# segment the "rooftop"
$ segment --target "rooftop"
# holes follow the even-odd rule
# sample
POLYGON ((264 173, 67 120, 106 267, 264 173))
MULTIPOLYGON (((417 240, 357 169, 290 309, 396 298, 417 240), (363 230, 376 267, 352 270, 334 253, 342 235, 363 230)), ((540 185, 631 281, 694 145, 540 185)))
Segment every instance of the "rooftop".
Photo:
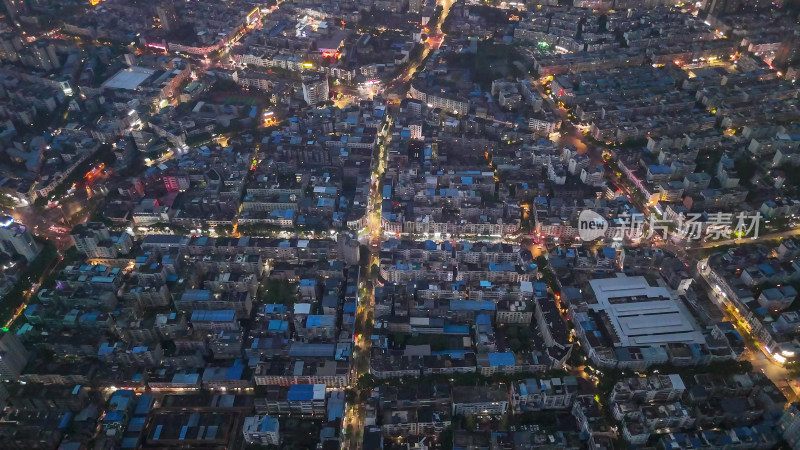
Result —
POLYGON ((619 275, 615 278, 596 279, 589 281, 598 302, 588 306, 597 312, 605 312, 622 346, 649 346, 666 344, 672 342, 679 342, 700 344, 705 342, 702 334, 690 314, 680 302, 675 300, 666 288, 650 286, 644 276, 630 277, 619 275))
POLYGON ((134 66, 129 68, 122 69, 109 79, 103 84, 103 88, 115 89, 134 90, 146 80, 154 74, 156 70, 143 67, 134 66))

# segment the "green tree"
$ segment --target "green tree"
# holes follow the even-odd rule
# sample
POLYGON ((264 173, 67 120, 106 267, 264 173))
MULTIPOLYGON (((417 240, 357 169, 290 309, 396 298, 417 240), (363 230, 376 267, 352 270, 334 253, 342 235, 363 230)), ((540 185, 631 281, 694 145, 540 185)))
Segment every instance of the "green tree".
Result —
POLYGON ((362 268, 366 269, 369 264, 371 253, 369 248, 367 245, 361 244, 359 248, 359 264, 362 268))
POLYGON ((464 418, 463 423, 463 428, 468 431, 474 431, 476 427, 476 420, 474 415, 468 415, 464 418))
POLYGON ((377 380, 373 375, 369 374, 364 374, 359 377, 357 384, 358 389, 373 389, 377 384, 377 380))
POLYGON ((734 161, 734 167, 740 178, 742 184, 750 186, 750 181, 753 177, 758 169, 758 165, 756 161, 751 161, 747 156, 743 156, 738 158, 734 161))
POLYGON ((573 346, 568 359, 566 363, 573 367, 583 365, 585 362, 585 354, 582 349, 578 346, 573 346))
POLYGON ((174 340, 168 339, 170 340, 167 340, 161 341, 162 348, 164 353, 164 356, 173 356, 175 353, 177 349, 174 340))
POLYGON ((437 5, 435 8, 433 15, 432 15, 427 24, 428 27, 432 27, 436 25, 438 22, 443 12, 443 8, 441 5, 437 5))
POLYGON ((346 389, 345 392, 345 397, 346 403, 350 404, 350 405, 354 404, 357 398, 357 394, 355 390, 351 389, 346 389))
POLYGON ((451 449, 453 446, 453 430, 452 426, 448 426, 445 430, 442 431, 438 438, 441 444, 441 448, 446 449, 451 449))
POLYGON ((509 420, 509 416, 508 414, 504 414, 501 418, 498 425, 498 429, 502 431, 506 431, 508 430, 509 420))
POLYGON ((377 264, 373 264, 371 267, 370 276, 371 274, 372 278, 378 278, 380 271, 379 267, 377 264))
POLYGON ((297 285, 286 280, 273 279, 275 280, 267 280, 262 289, 262 297, 265 303, 276 304, 282 304, 289 305, 293 304, 297 290, 297 285))

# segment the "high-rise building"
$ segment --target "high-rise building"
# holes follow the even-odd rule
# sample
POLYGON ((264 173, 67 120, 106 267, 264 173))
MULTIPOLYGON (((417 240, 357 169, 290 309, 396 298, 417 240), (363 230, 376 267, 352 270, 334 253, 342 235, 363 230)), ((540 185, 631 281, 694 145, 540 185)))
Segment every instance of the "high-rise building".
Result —
POLYGON ((174 5, 171 0, 162 1, 156 8, 156 11, 163 30, 174 31, 178 26, 178 20, 176 11, 174 5))
POLYGON ((24 225, 14 222, 14 219, 8 216, 2 216, 0 219, 0 250, 10 255, 18 254, 26 258, 29 262, 35 259, 41 250, 41 246, 35 242, 31 234, 24 225))
POLYGON ((302 78, 302 86, 304 99, 309 106, 315 106, 327 100, 328 99, 329 89, 327 75, 323 73, 305 73, 302 78))
POLYGON ((28 361, 29 356, 27 351, 24 346, 14 333, 5 333, 0 339, 0 379, 5 380, 15 380, 19 377, 28 361))
POLYGON ((105 256, 107 245, 103 245, 104 241, 110 241, 110 234, 107 228, 104 224, 97 222, 88 222, 84 225, 76 225, 71 232, 71 237, 78 251, 90 257, 101 257, 105 256))
POLYGON ((426 3, 422 0, 409 0, 409 13, 416 14, 422 13, 422 9, 425 4, 426 3))
POLYGON ((422 121, 413 121, 409 126, 411 136, 411 139, 416 140, 424 140, 422 133, 423 128, 422 121))

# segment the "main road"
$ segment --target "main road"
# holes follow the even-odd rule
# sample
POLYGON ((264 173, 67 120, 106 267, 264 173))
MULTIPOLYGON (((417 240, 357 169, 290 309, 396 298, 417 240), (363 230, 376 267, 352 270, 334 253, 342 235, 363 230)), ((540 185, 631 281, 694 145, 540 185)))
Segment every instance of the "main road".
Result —
POLYGON ((420 69, 420 65, 427 57, 431 51, 439 48, 446 37, 446 33, 442 32, 441 27, 446 19, 455 0, 438 0, 437 5, 442 7, 442 12, 437 23, 432 27, 428 27, 430 35, 424 43, 424 48, 421 56, 417 59, 410 61, 409 66, 405 70, 386 85, 385 94, 396 94, 403 98, 409 87, 409 84, 420 69))
MULTIPOLYGON (((372 265, 380 263, 377 255, 382 237, 381 214, 382 194, 380 190, 380 184, 386 165, 387 152, 385 150, 386 141, 391 135, 393 120, 389 115, 386 119, 379 135, 379 143, 373 156, 372 174, 370 178, 370 190, 368 196, 365 233, 360 236, 360 241, 368 245, 370 252, 369 264, 361 272, 357 300, 357 312, 349 390, 355 391, 359 399, 361 393, 357 387, 358 380, 361 376, 369 373, 369 365, 371 350, 371 336, 373 327, 374 291, 377 280, 371 269, 372 265)), ((361 449, 366 412, 361 401, 357 400, 353 405, 347 404, 343 424, 344 429, 348 431, 343 447, 353 450, 361 449)))
MULTIPOLYGON (((356 328, 354 340, 349 389, 355 392, 359 398, 361 393, 358 388, 358 379, 369 372, 374 303, 374 292, 378 279, 372 272, 371 267, 379 263, 379 246, 383 239, 381 212, 382 199, 381 184, 386 167, 388 153, 386 149, 390 139, 393 120, 390 114, 384 123, 379 136, 379 143, 373 156, 373 161, 368 200, 365 229, 359 236, 360 242, 366 244, 370 250, 369 263, 361 275, 358 295, 356 328)), ((410 63, 408 67, 386 86, 386 93, 394 93, 399 96, 404 97, 410 83, 422 63, 433 48, 438 48, 445 36, 439 32, 455 0, 439 0, 438 4, 442 7, 442 13, 437 23, 429 30, 436 38, 426 40, 422 56, 410 63)), ((343 447, 352 450, 361 450, 366 417, 366 412, 361 401, 357 399, 354 404, 347 404, 343 421, 343 428, 348 431, 343 447)))

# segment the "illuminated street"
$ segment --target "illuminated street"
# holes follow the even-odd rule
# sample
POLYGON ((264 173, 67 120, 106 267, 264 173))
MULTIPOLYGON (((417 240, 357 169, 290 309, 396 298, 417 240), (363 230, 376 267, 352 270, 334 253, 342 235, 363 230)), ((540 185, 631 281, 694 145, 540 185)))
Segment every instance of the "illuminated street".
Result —
POLYGON ((679 3, 441 0, 314 2, 71 0, 5 0, 0 47, 0 450, 197 448, 237 450, 663 449, 800 449, 800 211, 800 2, 732 0, 679 3))
POLYGON ((800 385, 792 383, 785 368, 774 360, 766 356, 763 344, 757 342, 748 329, 746 322, 735 308, 731 307, 724 294, 710 283, 703 268, 707 265, 707 259, 691 264, 695 274, 695 280, 700 289, 704 289, 708 295, 720 309, 724 315, 738 330, 741 335, 749 337, 756 345, 749 345, 743 354, 742 359, 750 362, 756 370, 768 376, 773 383, 780 388, 784 395, 793 401, 799 400, 798 391, 800 391, 800 385))
MULTIPOLYGON (((369 267, 378 263, 379 246, 383 239, 383 230, 381 222, 381 211, 382 195, 380 188, 387 162, 388 155, 385 150, 391 138, 393 119, 387 116, 381 136, 382 142, 377 148, 373 166, 367 210, 367 226, 364 234, 360 236, 369 247, 372 255, 369 267)), ((357 328, 354 345, 356 354, 352 364, 354 371, 351 375, 351 389, 356 389, 355 384, 360 376, 369 373, 369 365, 371 346, 370 336, 372 332, 372 310, 374 306, 374 288, 378 281, 370 273, 361 275, 367 279, 363 287, 364 297, 359 299, 357 324, 363 324, 365 328, 357 328)), ((423 53, 419 60, 414 62, 386 88, 385 96, 396 91, 400 93, 407 91, 408 85, 419 68, 420 62, 424 61, 431 49, 432 41, 438 47, 444 39, 444 33, 438 39, 426 41, 423 53)), ((363 436, 365 412, 360 402, 346 410, 346 415, 343 421, 345 427, 353 425, 353 436, 363 436)), ((443 12, 435 28, 439 30, 455 0, 443 0, 443 12)), ((361 439, 353 439, 345 446, 352 450, 360 450, 362 443, 361 439)), ((376 91, 374 87, 360 93, 370 98, 376 91)))

